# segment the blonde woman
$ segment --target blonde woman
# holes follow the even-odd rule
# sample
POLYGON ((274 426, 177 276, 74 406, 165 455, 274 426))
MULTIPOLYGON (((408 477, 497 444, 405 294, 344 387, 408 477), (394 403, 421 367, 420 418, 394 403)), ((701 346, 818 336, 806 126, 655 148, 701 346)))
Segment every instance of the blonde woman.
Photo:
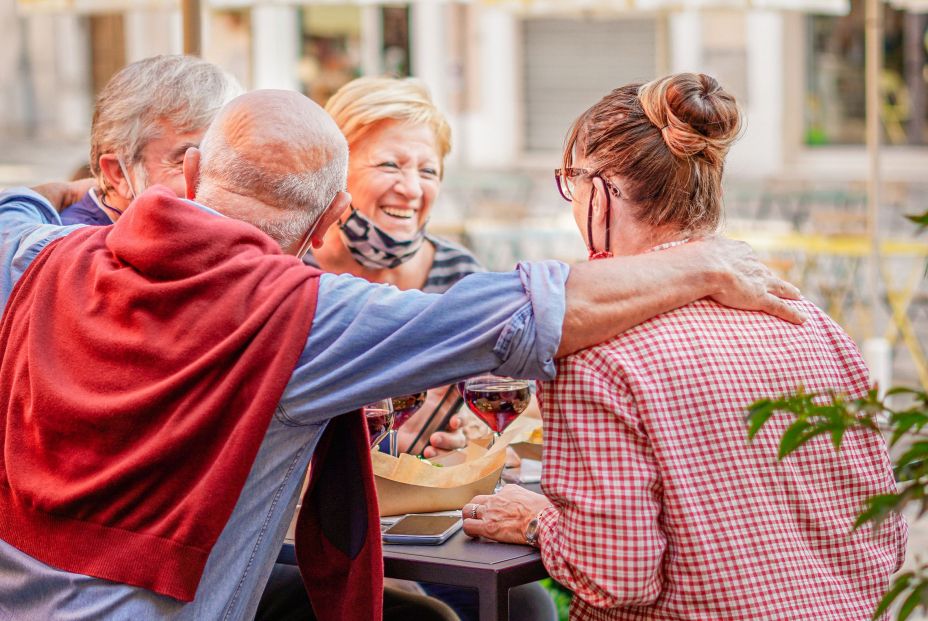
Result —
MULTIPOLYGON (((442 293, 467 274, 485 271, 468 250, 427 232, 427 224, 441 188, 445 158, 451 149, 451 129, 446 119, 433 103, 428 90, 421 81, 412 78, 362 77, 349 82, 331 97, 325 106, 348 140, 350 152, 348 190, 352 197, 351 207, 327 234, 324 245, 305 258, 307 262, 329 272, 352 274, 372 282, 392 284, 401 289, 420 289, 427 292, 442 293)), ((398 430, 398 449, 406 451, 448 389, 431 390, 424 407, 398 430)), ((424 452, 427 458, 439 451, 464 447, 466 440, 462 427, 468 416, 463 412, 451 419, 449 430, 433 433, 424 452)))
MULTIPOLYGON (((392 284, 400 289, 416 289, 441 294, 466 275, 484 271, 472 254, 462 247, 427 233, 428 221, 441 187, 445 159, 451 148, 451 128, 421 81, 412 78, 362 77, 349 82, 332 96, 325 107, 347 139, 349 147, 348 191, 353 199, 351 207, 327 233, 323 245, 304 258, 307 263, 335 274, 351 274, 372 282, 392 284)), ((294 567, 276 566, 259 609, 258 619, 306 618, 311 612, 294 567)), ((450 613, 441 603, 388 586, 385 590, 386 617, 395 618, 439 618, 450 613)), ((540 586, 531 583, 511 590, 511 618, 540 621, 557 617, 552 600, 540 586)), ((462 411, 451 419, 448 430, 433 433, 424 452, 427 458, 439 451, 463 447, 466 443, 465 426, 478 436, 487 430, 469 413, 462 411)), ((449 605, 465 621, 477 618, 476 591, 454 587, 422 584, 423 591, 449 605)), ((423 425, 453 386, 430 390, 424 407, 398 430, 399 450, 407 451, 423 425)))

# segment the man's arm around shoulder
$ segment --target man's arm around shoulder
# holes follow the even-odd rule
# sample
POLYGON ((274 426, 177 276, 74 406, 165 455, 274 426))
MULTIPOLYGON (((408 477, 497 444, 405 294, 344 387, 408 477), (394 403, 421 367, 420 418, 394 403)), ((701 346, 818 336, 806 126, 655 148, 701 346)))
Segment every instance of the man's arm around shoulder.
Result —
POLYGON ((57 211, 43 195, 26 188, 14 188, 0 194, 0 306, 4 306, 15 284, 38 254, 53 240, 66 235, 83 225, 63 227, 57 211))
POLYGON ((758 260, 747 244, 721 238, 713 238, 679 246, 658 252, 593 261, 572 266, 566 286, 566 309, 562 338, 556 356, 561 357, 606 340, 658 315, 705 297, 710 297, 721 304, 734 308, 765 312, 794 323, 802 323, 806 317, 781 299, 798 299, 799 293, 796 288, 778 278, 758 260))

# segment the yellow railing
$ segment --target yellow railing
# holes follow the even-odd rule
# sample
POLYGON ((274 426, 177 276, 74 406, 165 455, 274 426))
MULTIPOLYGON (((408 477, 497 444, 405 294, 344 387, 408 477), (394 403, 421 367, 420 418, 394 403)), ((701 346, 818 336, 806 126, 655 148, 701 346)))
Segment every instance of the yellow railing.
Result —
MULTIPOLYGON (((746 231, 728 233, 731 237, 748 242, 761 254, 770 257, 772 265, 780 270, 802 288, 815 277, 823 279, 819 262, 825 259, 839 262, 842 274, 824 286, 819 282, 817 288, 825 303, 827 311, 851 333, 850 314, 861 317, 868 334, 856 336, 875 336, 873 314, 860 291, 865 286, 861 272, 871 252, 871 239, 863 235, 827 236, 787 232, 746 231)), ((901 339, 909 353, 922 386, 928 390, 928 358, 910 317, 910 310, 915 301, 928 301, 918 295, 918 288, 924 276, 928 257, 928 243, 904 239, 885 239, 879 244, 880 252, 878 263, 883 289, 880 296, 885 302, 891 319, 883 336, 894 345, 901 339)))

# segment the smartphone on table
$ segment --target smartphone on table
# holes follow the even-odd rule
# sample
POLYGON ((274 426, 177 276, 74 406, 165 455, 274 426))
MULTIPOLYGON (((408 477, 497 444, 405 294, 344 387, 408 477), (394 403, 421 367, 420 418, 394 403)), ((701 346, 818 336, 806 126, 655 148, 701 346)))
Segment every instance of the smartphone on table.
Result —
POLYGON ((383 540, 387 543, 400 543, 422 545, 438 545, 445 541, 462 527, 462 520, 460 516, 454 515, 419 515, 411 514, 403 517, 383 531, 383 540))

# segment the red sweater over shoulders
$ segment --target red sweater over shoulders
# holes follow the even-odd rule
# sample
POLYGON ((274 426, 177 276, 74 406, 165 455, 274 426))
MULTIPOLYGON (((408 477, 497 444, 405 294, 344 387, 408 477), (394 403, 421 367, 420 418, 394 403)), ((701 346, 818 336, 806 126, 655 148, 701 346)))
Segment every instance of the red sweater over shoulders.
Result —
POLYGON ((306 342, 315 309, 319 272, 284 254, 272 240, 249 224, 212 215, 158 186, 143 194, 114 226, 84 228, 48 245, 17 283, 0 323, 0 433, 0 538, 42 562, 58 568, 144 588, 185 601, 192 599, 208 556, 233 509, 280 398, 306 342))

